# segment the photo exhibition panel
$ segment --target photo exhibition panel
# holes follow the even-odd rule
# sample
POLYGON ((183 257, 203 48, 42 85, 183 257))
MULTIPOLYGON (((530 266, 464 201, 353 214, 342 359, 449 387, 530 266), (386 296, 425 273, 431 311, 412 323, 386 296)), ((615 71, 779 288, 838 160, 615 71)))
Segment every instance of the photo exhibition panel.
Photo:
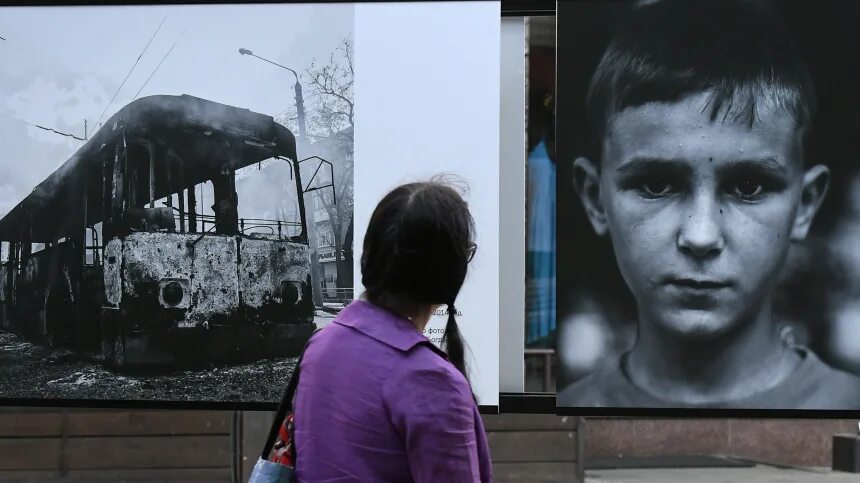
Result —
MULTIPOLYGON (((278 403, 303 347, 315 331, 333 323, 344 308, 362 295, 359 264, 364 230, 372 208, 395 185, 447 172, 461 180, 477 226, 477 250, 457 305, 478 403, 495 407, 498 395, 498 290, 499 2, 443 3, 89 6, 0 7, 0 116, 0 400, 10 403, 40 400, 86 402, 179 403, 206 406, 278 403)), ((438 344, 441 317, 425 333, 438 344)))
POLYGON ((557 401, 558 408, 668 408, 746 410, 860 410, 860 260, 856 251, 860 240, 860 146, 856 141, 860 118, 860 92, 854 84, 860 73, 860 57, 845 54, 859 46, 860 4, 838 1, 694 0, 558 3, 557 106, 557 301, 559 377, 557 401))

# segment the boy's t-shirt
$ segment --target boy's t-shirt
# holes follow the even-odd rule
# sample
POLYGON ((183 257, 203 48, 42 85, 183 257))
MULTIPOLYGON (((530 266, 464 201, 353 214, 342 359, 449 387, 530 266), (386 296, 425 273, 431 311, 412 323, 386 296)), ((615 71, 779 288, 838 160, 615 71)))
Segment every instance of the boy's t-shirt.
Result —
POLYGON ((776 386, 743 399, 726 401, 716 404, 697 404, 681 403, 662 399, 636 386, 627 375, 624 369, 624 356, 562 390, 557 397, 557 405, 561 407, 626 407, 649 408, 728 408, 751 409, 812 409, 849 410, 860 409, 860 377, 833 368, 822 361, 810 350, 803 347, 795 346, 802 359, 794 373, 776 386))

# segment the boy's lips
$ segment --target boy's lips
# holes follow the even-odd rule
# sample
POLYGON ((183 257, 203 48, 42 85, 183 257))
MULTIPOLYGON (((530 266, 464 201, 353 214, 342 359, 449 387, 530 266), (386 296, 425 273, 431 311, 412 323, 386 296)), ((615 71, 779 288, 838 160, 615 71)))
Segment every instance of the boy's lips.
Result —
POLYGON ((715 278, 692 277, 676 276, 669 276, 664 279, 664 284, 684 289, 705 291, 710 290, 716 290, 731 287, 734 283, 730 280, 715 278))
POLYGON ((725 302, 731 288, 734 284, 729 280, 713 277, 668 276, 664 281, 663 287, 668 291, 669 296, 682 306, 690 309, 701 310, 715 310, 720 303, 725 302))

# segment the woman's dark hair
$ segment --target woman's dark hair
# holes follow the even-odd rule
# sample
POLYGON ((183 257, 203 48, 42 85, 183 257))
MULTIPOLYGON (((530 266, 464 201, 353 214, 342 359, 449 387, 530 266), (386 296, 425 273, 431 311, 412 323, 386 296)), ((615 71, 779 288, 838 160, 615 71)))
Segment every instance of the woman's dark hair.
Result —
POLYGON ((455 320, 455 301, 465 278, 474 243, 474 221, 463 198, 451 185, 439 178, 430 181, 406 184, 398 187, 386 195, 376 207, 371 217, 364 239, 361 261, 361 270, 366 299, 373 304, 390 309, 440 304, 448 307, 448 319, 442 342, 451 363, 469 380, 465 364, 465 348, 455 320))

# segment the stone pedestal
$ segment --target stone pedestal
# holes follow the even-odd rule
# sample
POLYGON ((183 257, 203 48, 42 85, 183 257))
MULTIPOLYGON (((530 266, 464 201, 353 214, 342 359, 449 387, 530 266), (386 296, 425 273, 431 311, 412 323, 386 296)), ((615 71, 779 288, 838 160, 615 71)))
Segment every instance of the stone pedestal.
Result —
POLYGON ((860 473, 860 435, 856 434, 837 434, 833 436, 832 455, 832 470, 853 473, 860 473))

